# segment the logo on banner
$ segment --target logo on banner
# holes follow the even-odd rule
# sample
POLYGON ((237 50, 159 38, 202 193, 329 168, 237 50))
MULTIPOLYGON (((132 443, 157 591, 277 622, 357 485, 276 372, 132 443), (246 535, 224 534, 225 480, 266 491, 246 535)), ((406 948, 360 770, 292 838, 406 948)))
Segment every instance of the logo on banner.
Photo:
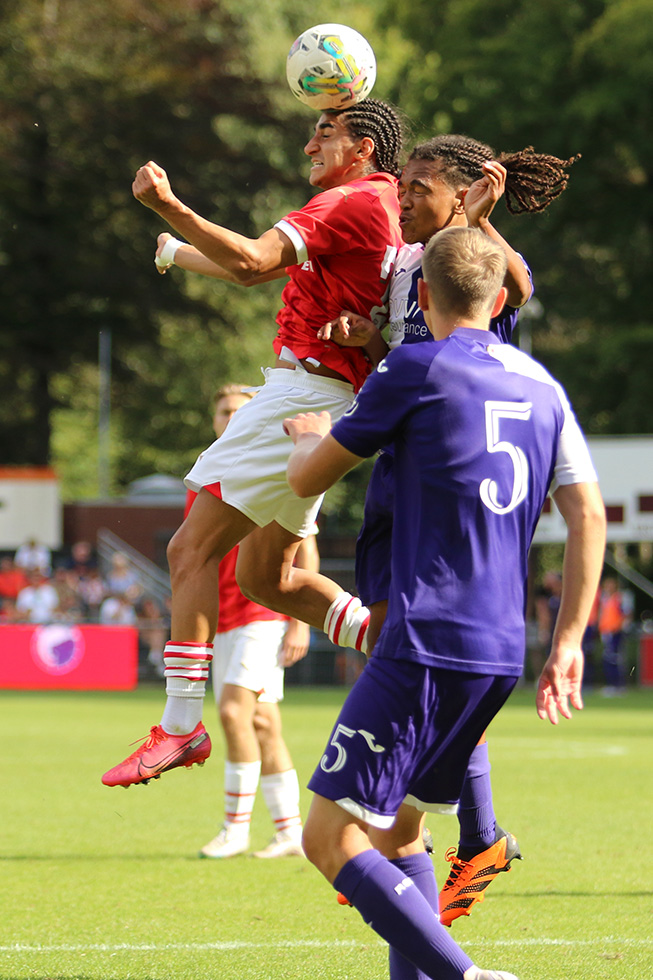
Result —
POLYGON ((32 637, 31 646, 32 655, 37 665, 50 675, 60 675, 68 673, 77 667, 83 658, 85 650, 84 638, 80 630, 75 626, 60 624, 54 624, 37 627, 32 637))

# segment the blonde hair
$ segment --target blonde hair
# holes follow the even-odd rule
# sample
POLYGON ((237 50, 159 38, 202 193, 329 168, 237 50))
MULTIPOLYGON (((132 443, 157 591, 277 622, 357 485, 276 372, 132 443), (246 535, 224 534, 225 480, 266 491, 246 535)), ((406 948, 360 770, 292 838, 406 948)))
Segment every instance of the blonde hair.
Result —
POLYGON ((253 398, 254 392, 247 390, 247 386, 243 384, 233 383, 226 383, 217 390, 213 396, 212 403, 214 409, 220 400, 225 397, 232 395, 239 395, 249 399, 253 398))
POLYGON ((507 257, 503 248, 478 229, 466 227, 452 227, 441 231, 431 239, 425 250, 422 262, 423 275, 436 308, 443 314, 475 319, 491 308, 504 281, 507 265, 507 257))

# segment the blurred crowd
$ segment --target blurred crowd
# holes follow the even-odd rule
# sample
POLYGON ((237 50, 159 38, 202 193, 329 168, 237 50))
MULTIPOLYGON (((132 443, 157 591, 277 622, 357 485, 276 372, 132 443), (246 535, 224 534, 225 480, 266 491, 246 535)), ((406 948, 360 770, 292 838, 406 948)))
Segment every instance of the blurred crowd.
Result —
MULTIPOLYGON (((626 693, 629 673, 626 652, 627 638, 633 627, 634 599, 632 592, 621 589, 617 578, 608 574, 603 577, 595 597, 589 620, 582 642, 584 658, 583 686, 586 691, 597 687, 603 697, 621 697, 626 693)), ((536 585, 534 597, 534 616, 532 620, 529 647, 529 658, 533 675, 537 679, 550 650, 562 594, 562 576, 560 572, 550 570, 545 573, 541 582, 536 585)))
MULTIPOLYGON (((48 547, 33 539, 21 545, 13 555, 0 556, 0 624, 90 623, 117 626, 132 626, 138 629, 140 675, 163 676, 163 647, 169 636, 169 609, 146 591, 137 570, 123 552, 115 552, 106 567, 100 566, 93 548, 86 540, 75 543, 67 556, 53 555, 48 547)), ((625 655, 626 638, 633 625, 633 597, 629 590, 620 590, 617 577, 604 576, 598 591, 583 643, 585 658, 584 685, 587 690, 597 685, 604 697, 621 697, 627 690, 628 672, 625 655)), ((536 678, 549 651, 560 601, 562 577, 558 571, 547 571, 535 588, 533 614, 528 624, 529 671, 536 678)), ((648 622, 641 627, 647 632, 648 622)))
POLYGON ((48 547, 33 539, 21 544, 14 554, 0 557, 0 624, 88 623, 117 626, 133 626, 139 630, 139 660, 147 669, 143 673, 163 674, 163 647, 169 635, 169 609, 146 591, 137 571, 125 553, 115 552, 106 567, 101 566, 92 546, 86 541, 75 542, 68 555, 54 555, 48 547))

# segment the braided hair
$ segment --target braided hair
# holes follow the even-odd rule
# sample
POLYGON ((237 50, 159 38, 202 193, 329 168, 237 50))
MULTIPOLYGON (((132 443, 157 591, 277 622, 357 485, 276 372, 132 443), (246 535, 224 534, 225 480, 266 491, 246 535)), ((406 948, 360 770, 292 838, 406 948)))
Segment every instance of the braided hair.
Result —
POLYGON ((579 158, 580 154, 565 160, 549 155, 534 152, 532 145, 514 153, 503 153, 497 156, 491 147, 464 135, 438 135, 416 146, 411 153, 409 159, 436 160, 443 165, 439 175, 450 186, 470 185, 483 176, 482 164, 494 158, 506 168, 505 200, 508 211, 513 214, 542 211, 566 189, 569 177, 566 170, 579 158))
POLYGON ((401 168, 399 162, 403 141, 403 127, 398 111, 392 106, 378 99, 368 98, 335 113, 341 117, 345 116, 344 122, 350 134, 359 139, 366 137, 372 139, 375 145, 376 170, 398 176, 401 168))

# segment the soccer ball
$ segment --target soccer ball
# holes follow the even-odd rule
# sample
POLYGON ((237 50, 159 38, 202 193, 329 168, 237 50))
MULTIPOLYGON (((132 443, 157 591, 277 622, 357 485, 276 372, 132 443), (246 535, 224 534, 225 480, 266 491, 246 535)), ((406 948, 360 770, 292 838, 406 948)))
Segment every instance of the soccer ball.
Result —
POLYGON ((320 24, 305 31, 295 40, 288 55, 286 71, 288 83, 293 94, 304 104, 318 111, 343 109, 356 103, 367 97, 371 91, 376 77, 376 59, 371 46, 361 34, 349 27, 337 24, 320 24))

